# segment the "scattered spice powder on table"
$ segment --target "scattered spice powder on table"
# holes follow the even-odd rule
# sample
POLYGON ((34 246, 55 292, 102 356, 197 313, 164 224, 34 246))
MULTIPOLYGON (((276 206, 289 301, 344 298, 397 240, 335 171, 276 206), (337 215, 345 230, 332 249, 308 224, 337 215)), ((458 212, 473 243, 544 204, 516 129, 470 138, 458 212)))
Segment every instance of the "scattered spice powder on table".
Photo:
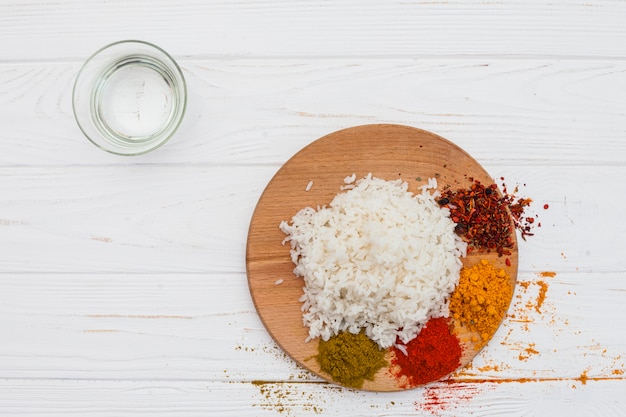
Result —
POLYGON ((454 371, 460 366, 462 351, 459 340, 452 332, 450 320, 446 318, 433 318, 428 321, 417 336, 405 345, 401 345, 403 350, 395 346, 391 348, 393 354, 391 372, 405 388, 413 387, 437 380, 454 371))
POLYGON ((528 347, 524 348, 517 358, 521 361, 526 361, 533 355, 538 355, 539 353, 540 352, 535 349, 535 345, 534 343, 530 343, 528 347))
POLYGON ((513 294, 513 287, 504 269, 497 269, 485 259, 470 267, 461 269, 459 282, 456 289, 451 295, 449 308, 451 316, 465 325, 470 331, 478 333, 479 337, 473 340, 479 347, 484 346, 497 329, 503 319, 513 294))
POLYGON ((320 369, 330 375, 334 381, 338 382, 347 387, 356 388, 361 388, 365 380, 372 380, 378 370, 389 365, 385 359, 386 351, 379 348, 378 344, 366 336, 364 332, 356 334, 348 332, 342 332, 332 337, 328 341, 320 340, 316 358, 320 366, 320 369))
POLYGON ((535 219, 531 217, 525 216, 525 209, 531 204, 532 200, 528 198, 517 198, 510 194, 500 195, 496 184, 492 184, 486 187, 477 180, 474 180, 469 188, 462 188, 455 191, 448 189, 443 191, 438 203, 442 206, 446 206, 450 211, 450 217, 457 225, 456 230, 459 235, 464 236, 471 245, 480 250, 497 251, 498 255, 510 255, 514 244, 512 234, 515 228, 520 230, 522 238, 533 235, 531 229, 535 219))
POLYGON ((548 284, 545 281, 541 280, 537 282, 537 283, 540 287, 535 308, 535 310, 539 313, 541 313, 541 308, 545 299, 548 288, 548 284))

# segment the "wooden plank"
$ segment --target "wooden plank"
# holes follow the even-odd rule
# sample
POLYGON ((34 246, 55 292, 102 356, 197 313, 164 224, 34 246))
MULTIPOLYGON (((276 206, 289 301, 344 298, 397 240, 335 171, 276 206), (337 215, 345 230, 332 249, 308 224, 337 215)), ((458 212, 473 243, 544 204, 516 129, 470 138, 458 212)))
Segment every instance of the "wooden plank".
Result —
POLYGON ((626 5, 621 1, 597 0, 589 2, 554 2, 538 0, 519 2, 484 2, 475 0, 461 3, 440 1, 409 1, 363 2, 356 0, 345 0, 336 2, 272 1, 265 0, 236 2, 215 0, 200 3, 189 0, 177 2, 155 1, 148 7, 139 0, 120 2, 84 2, 78 1, 50 2, 39 0, 27 2, 3 2, 0 12, 0 38, 10 40, 0 45, 0 55, 5 59, 62 59, 88 56, 96 49, 112 41, 137 37, 157 43, 177 56, 206 55, 218 57, 245 56, 441 56, 452 55, 469 56, 497 54, 507 56, 531 55, 556 56, 624 57, 626 5))
MULTIPOLYGON (((273 341, 256 314, 244 274, 43 274, 0 274, 0 329, 3 339, 0 349, 0 368, 3 378, 10 380, 136 380, 169 381, 320 381, 289 358, 273 341)), ((626 334, 608 325, 623 309, 626 291, 626 280, 622 272, 606 273, 557 272, 555 277, 545 277, 538 270, 520 273, 512 305, 502 325, 486 348, 482 350, 469 366, 455 376, 456 382, 493 381, 567 380, 573 384, 583 376, 592 380, 610 379, 623 380, 626 370, 626 334), (543 281, 546 288, 539 303, 543 281)))
POLYGON ((3 99, 0 103, 0 119, 3 123, 0 145, 0 166, 31 165, 91 165, 168 163, 189 164, 281 164, 305 145, 333 131, 352 126, 374 123, 405 124, 434 132, 454 142, 481 162, 492 161, 556 165, 581 163, 592 164, 621 164, 626 153, 623 118, 626 63, 621 61, 504 60, 486 59, 319 59, 233 60, 181 59, 190 90, 189 108, 180 130, 168 144, 151 154, 129 158, 106 154, 89 143, 82 135, 72 115, 71 88, 81 62, 1 64, 0 71, 3 99))
MULTIPOLYGON (((89 167, 52 167, 42 168, 8 167, 0 169, 0 226, 6 243, 0 256, 0 273, 43 272, 107 272, 130 273, 244 272, 245 244, 252 213, 263 190, 279 167, 275 166, 240 166, 113 165, 89 167)), ((626 232, 621 205, 609 202, 616 192, 615 181, 625 175, 623 166, 562 166, 506 165, 488 163, 482 165, 494 177, 503 176, 510 191, 519 184, 518 195, 535 199, 528 214, 537 217, 536 236, 520 242, 519 266, 522 271, 542 269, 561 271, 623 271, 626 265, 608 234, 626 232)), ((303 190, 307 185, 307 180, 301 184, 303 190)))
POLYGON ((97 273, 109 271, 126 272, 180 272, 207 271, 240 272, 244 270, 243 262, 247 229, 256 199, 275 169, 261 166, 251 171, 230 167, 130 166, 121 170, 114 166, 93 168, 9 169, 4 172, 2 187, 4 195, 2 221, 8 245, 3 251, 0 271, 26 271, 34 268, 42 272, 62 271, 69 272, 81 270, 97 273))
POLYGON ((196 417, 219 415, 227 417, 266 416, 336 416, 355 415, 364 416, 415 415, 451 417, 461 415, 482 415, 490 413, 515 417, 532 414, 537 416, 566 415, 574 417, 584 417, 597 414, 609 417, 621 416, 626 405, 623 395, 623 384, 613 381, 589 381, 585 384, 570 380, 521 383, 485 383, 437 384, 426 388, 399 393, 365 393, 336 388, 326 384, 290 382, 270 383, 241 383, 206 381, 144 381, 0 380, 0 393, 3 399, 0 410, 3 415, 40 416, 94 415, 106 417, 136 415, 196 417))

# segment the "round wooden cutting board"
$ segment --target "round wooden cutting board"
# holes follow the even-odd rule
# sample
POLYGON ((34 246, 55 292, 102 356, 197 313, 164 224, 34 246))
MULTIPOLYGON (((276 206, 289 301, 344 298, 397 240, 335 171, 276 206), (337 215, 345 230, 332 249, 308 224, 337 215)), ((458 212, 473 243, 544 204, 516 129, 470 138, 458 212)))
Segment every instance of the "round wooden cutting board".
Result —
MULTIPOLYGON (((249 288, 258 314, 270 334, 283 350, 302 366, 331 382, 330 376, 320 371, 317 361, 318 339, 305 343, 309 330, 303 326, 300 298, 304 281, 293 274, 294 265, 291 260, 289 244, 281 245, 286 236, 278 228, 282 220, 289 221, 301 208, 328 205, 344 184, 343 179, 353 174, 359 179, 369 174, 387 180, 401 179, 409 184, 409 191, 420 192, 418 187, 427 183, 429 178, 437 178, 439 191, 449 185, 453 190, 470 187, 470 177, 486 185, 494 183, 493 178, 469 155, 450 141, 431 133, 418 129, 401 125, 378 124, 353 127, 332 133, 315 141, 300 151, 281 167, 264 190, 253 215, 249 229, 246 260, 249 288)), ((509 257, 511 266, 506 266, 504 257, 472 251, 463 261, 465 267, 487 258, 497 268, 505 268, 511 279, 512 286, 516 283, 518 258, 516 237, 513 233, 515 245, 509 257)), ((373 391, 396 391, 404 389, 385 367, 377 373, 373 381, 366 381, 362 389, 373 391)), ((462 367, 470 362, 480 349, 472 343, 472 335, 455 322, 464 352, 461 362, 462 367)))

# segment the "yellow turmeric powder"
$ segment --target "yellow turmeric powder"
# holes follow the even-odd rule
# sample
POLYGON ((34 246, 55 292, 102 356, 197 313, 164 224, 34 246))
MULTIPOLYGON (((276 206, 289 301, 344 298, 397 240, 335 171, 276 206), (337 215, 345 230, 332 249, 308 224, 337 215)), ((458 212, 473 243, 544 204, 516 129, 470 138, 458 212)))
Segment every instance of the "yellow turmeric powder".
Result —
POLYGON ((469 268, 461 269, 459 284, 451 296, 449 306, 451 317, 465 325, 470 331, 478 333, 480 339, 475 341, 479 347, 483 347, 496 331, 505 314, 512 297, 513 287, 510 282, 510 278, 503 269, 496 269, 486 259, 469 268))

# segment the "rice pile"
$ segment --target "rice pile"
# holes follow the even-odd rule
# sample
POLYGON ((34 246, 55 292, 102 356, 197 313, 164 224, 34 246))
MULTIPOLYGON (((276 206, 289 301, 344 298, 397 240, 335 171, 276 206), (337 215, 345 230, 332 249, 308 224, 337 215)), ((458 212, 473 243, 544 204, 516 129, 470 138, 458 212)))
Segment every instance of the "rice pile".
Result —
POLYGON ((369 175, 356 181, 354 175, 345 179, 344 191, 336 195, 329 206, 302 209, 289 221, 281 221, 280 228, 287 236, 284 242, 290 242, 292 262, 296 265, 293 273, 304 278, 304 292, 301 298, 304 324, 310 329, 307 341, 318 337, 327 340, 341 331, 357 333, 364 329, 367 336, 384 348, 394 345, 398 337, 404 344, 415 337, 429 318, 448 316, 448 298, 458 282, 461 266, 461 256, 465 256, 466 245, 454 232, 455 224, 449 217, 449 210, 439 206, 435 199, 438 195, 436 180, 431 178, 417 195, 408 191, 408 184, 402 180, 386 181, 369 175))

